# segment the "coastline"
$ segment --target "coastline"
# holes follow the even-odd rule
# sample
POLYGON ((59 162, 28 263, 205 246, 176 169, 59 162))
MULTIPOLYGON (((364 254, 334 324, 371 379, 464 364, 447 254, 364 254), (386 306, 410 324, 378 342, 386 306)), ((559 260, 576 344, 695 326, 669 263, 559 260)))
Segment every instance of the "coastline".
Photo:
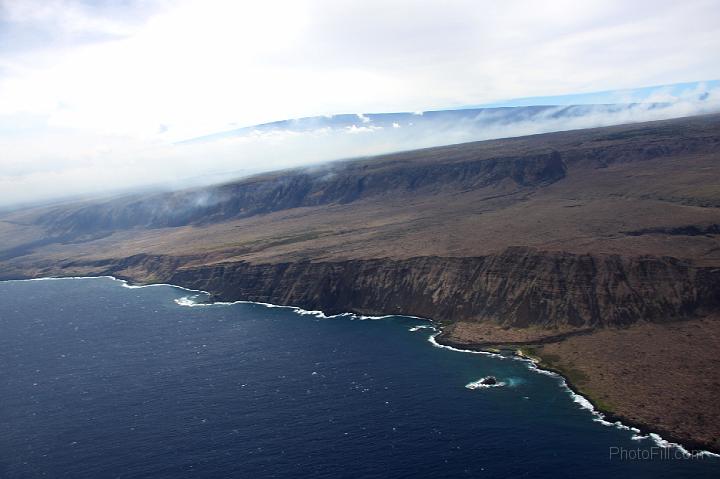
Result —
POLYGON ((562 381, 562 385, 570 394, 574 402, 578 403, 582 408, 591 412, 594 417, 594 421, 603 425, 633 432, 633 440, 650 439, 658 446, 665 448, 670 447, 677 448, 685 457, 694 457, 703 456, 720 457, 720 450, 712 450, 702 443, 676 437, 670 432, 666 431, 654 432, 659 430, 652 425, 636 422, 599 405, 598 401, 571 381, 569 374, 561 369, 549 365, 540 358, 525 354, 520 347, 530 345, 531 343, 516 344, 519 347, 511 348, 508 344, 496 345, 501 348, 491 348, 489 342, 487 348, 471 344, 463 344, 442 338, 442 331, 430 337, 430 342, 438 346, 459 352, 470 353, 482 353, 499 358, 508 358, 495 351, 507 351, 512 353, 510 358, 527 362, 536 372, 558 378, 562 381))
POLYGON ((513 354, 530 362, 538 369, 562 378, 565 387, 573 394, 581 398, 588 403, 588 408, 596 417, 595 421, 607 426, 612 426, 631 431, 635 434, 633 439, 652 439, 659 447, 676 447, 685 455, 689 457, 706 455, 714 457, 720 457, 720 451, 712 451, 705 445, 699 442, 675 437, 670 431, 653 432, 653 430, 658 431, 657 427, 635 421, 599 405, 598 401, 571 381, 568 373, 559 368, 551 366, 542 360, 542 356, 536 357, 528 355, 518 348, 513 354))
POLYGON ((320 310, 307 310, 296 306, 244 300, 226 301, 217 301, 218 295, 208 291, 167 283, 145 283, 136 281, 129 277, 106 275, 96 276, 60 276, 29 278, 0 279, 0 282, 8 282, 107 278, 121 283, 123 287, 132 289, 149 287, 166 286, 197 294, 207 295, 210 301, 204 302, 195 302, 187 298, 180 298, 175 301, 178 305, 188 307, 206 307, 237 304, 256 304, 272 308, 284 308, 291 309, 301 315, 309 315, 324 319, 343 317, 352 317, 359 320, 381 319, 396 316, 411 318, 429 322, 433 331, 427 339, 434 347, 444 348, 463 353, 481 354, 499 359, 509 359, 523 361, 534 371, 560 379, 562 387, 567 390, 574 402, 592 413, 594 421, 603 425, 633 432, 633 440, 650 439, 657 447, 678 449, 684 457, 720 457, 720 451, 711 450, 704 444, 690 440, 677 438, 669 431, 652 432, 656 428, 649 424, 638 423, 599 405, 597 401, 571 381, 568 373, 543 361, 541 356, 535 357, 522 352, 521 348, 560 340, 566 337, 590 333, 585 331, 560 335, 539 341, 523 343, 500 343, 464 344, 445 338, 442 322, 434 319, 396 313, 390 314, 375 314, 371 311, 356 312, 348 311, 329 315, 320 310), (512 355, 504 355, 500 351, 510 351, 512 355))
POLYGON ((465 344, 450 339, 441 331, 435 336, 434 341, 441 346, 461 352, 476 352, 480 351, 504 357, 495 351, 506 351, 512 353, 514 359, 524 360, 531 364, 539 372, 558 377, 563 381, 563 385, 571 394, 574 400, 584 408, 592 412, 595 417, 595 421, 607 426, 612 426, 622 429, 632 431, 636 440, 651 439, 660 447, 677 447, 686 457, 694 456, 707 455, 720 458, 720 450, 716 450, 701 442, 678 437, 671 432, 651 424, 635 421, 604 406, 593 395, 579 387, 571 378, 572 374, 564 369, 552 365, 534 350, 532 355, 522 349, 552 343, 570 337, 587 335, 589 331, 583 331, 561 334, 547 338, 543 338, 535 341, 498 343, 494 342, 465 344))

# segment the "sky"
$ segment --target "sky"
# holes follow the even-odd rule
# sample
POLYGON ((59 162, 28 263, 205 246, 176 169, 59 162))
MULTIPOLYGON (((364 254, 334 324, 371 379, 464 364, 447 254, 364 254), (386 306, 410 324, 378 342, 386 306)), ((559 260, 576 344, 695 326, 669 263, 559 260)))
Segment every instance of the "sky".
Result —
POLYGON ((624 93, 643 87, 690 82, 679 94, 671 88, 653 89, 640 100, 671 99, 709 87, 716 88, 720 73, 720 5, 716 0, 556 1, 405 1, 347 0, 143 1, 0 0, 0 205, 153 184, 176 185, 225 171, 248 172, 416 146, 411 140, 396 144, 387 135, 378 142, 367 136, 361 139, 276 138, 180 148, 179 141, 253 124, 298 117, 331 114, 435 110, 479 105, 546 104, 558 95, 584 102, 591 98, 632 99, 624 93))

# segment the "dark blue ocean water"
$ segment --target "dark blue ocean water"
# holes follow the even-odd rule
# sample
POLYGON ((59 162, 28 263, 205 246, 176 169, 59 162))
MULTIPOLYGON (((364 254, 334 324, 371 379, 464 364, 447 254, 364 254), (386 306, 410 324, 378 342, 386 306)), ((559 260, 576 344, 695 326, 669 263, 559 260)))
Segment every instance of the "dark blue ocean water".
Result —
POLYGON ((429 330, 408 331, 414 326, 428 324, 413 318, 393 317, 380 320, 322 319, 289 309, 250 304, 186 307, 174 302, 189 292, 167 286, 130 289, 109 278, 0 283, 0 478, 60 477, 67 478, 379 477, 719 477, 720 463, 717 459, 620 460, 609 456, 612 447, 651 451, 654 441, 630 439, 634 433, 594 422, 592 413, 575 403, 559 379, 532 371, 525 362, 441 349, 428 342, 429 330), (470 390, 465 385, 491 373, 507 384, 503 387, 470 390))

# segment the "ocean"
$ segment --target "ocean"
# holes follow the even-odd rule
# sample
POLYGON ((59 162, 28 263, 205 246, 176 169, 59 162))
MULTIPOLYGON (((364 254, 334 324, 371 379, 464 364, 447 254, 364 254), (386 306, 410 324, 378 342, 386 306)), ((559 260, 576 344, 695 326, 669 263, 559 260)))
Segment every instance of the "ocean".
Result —
POLYGON ((507 356, 460 352, 433 344, 430 322, 401 315, 370 319, 347 314, 328 318, 318 313, 254 303, 199 305, 204 295, 171 286, 131 287, 111 277, 57 280, 0 282, 0 478, 252 478, 523 477, 718 477, 720 460, 711 456, 688 457, 679 449, 621 427, 600 422, 580 397, 574 396, 558 376, 538 371, 531 363, 507 356), (492 374, 501 384, 495 387, 476 387, 478 380, 492 374))

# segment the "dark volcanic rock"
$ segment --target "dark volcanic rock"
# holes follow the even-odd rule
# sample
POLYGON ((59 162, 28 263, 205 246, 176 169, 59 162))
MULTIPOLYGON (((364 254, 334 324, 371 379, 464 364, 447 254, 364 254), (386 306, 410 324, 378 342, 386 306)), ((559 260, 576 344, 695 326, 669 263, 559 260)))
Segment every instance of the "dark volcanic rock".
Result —
POLYGON ((496 385, 497 383, 497 379, 493 376, 488 376, 486 377, 481 379, 480 384, 487 385, 496 385))
POLYGON ((639 236, 653 234, 660 234, 684 236, 716 235, 720 235, 720 224, 712 224, 708 225, 689 225, 678 227, 659 227, 628 231, 624 233, 630 236, 639 236))

